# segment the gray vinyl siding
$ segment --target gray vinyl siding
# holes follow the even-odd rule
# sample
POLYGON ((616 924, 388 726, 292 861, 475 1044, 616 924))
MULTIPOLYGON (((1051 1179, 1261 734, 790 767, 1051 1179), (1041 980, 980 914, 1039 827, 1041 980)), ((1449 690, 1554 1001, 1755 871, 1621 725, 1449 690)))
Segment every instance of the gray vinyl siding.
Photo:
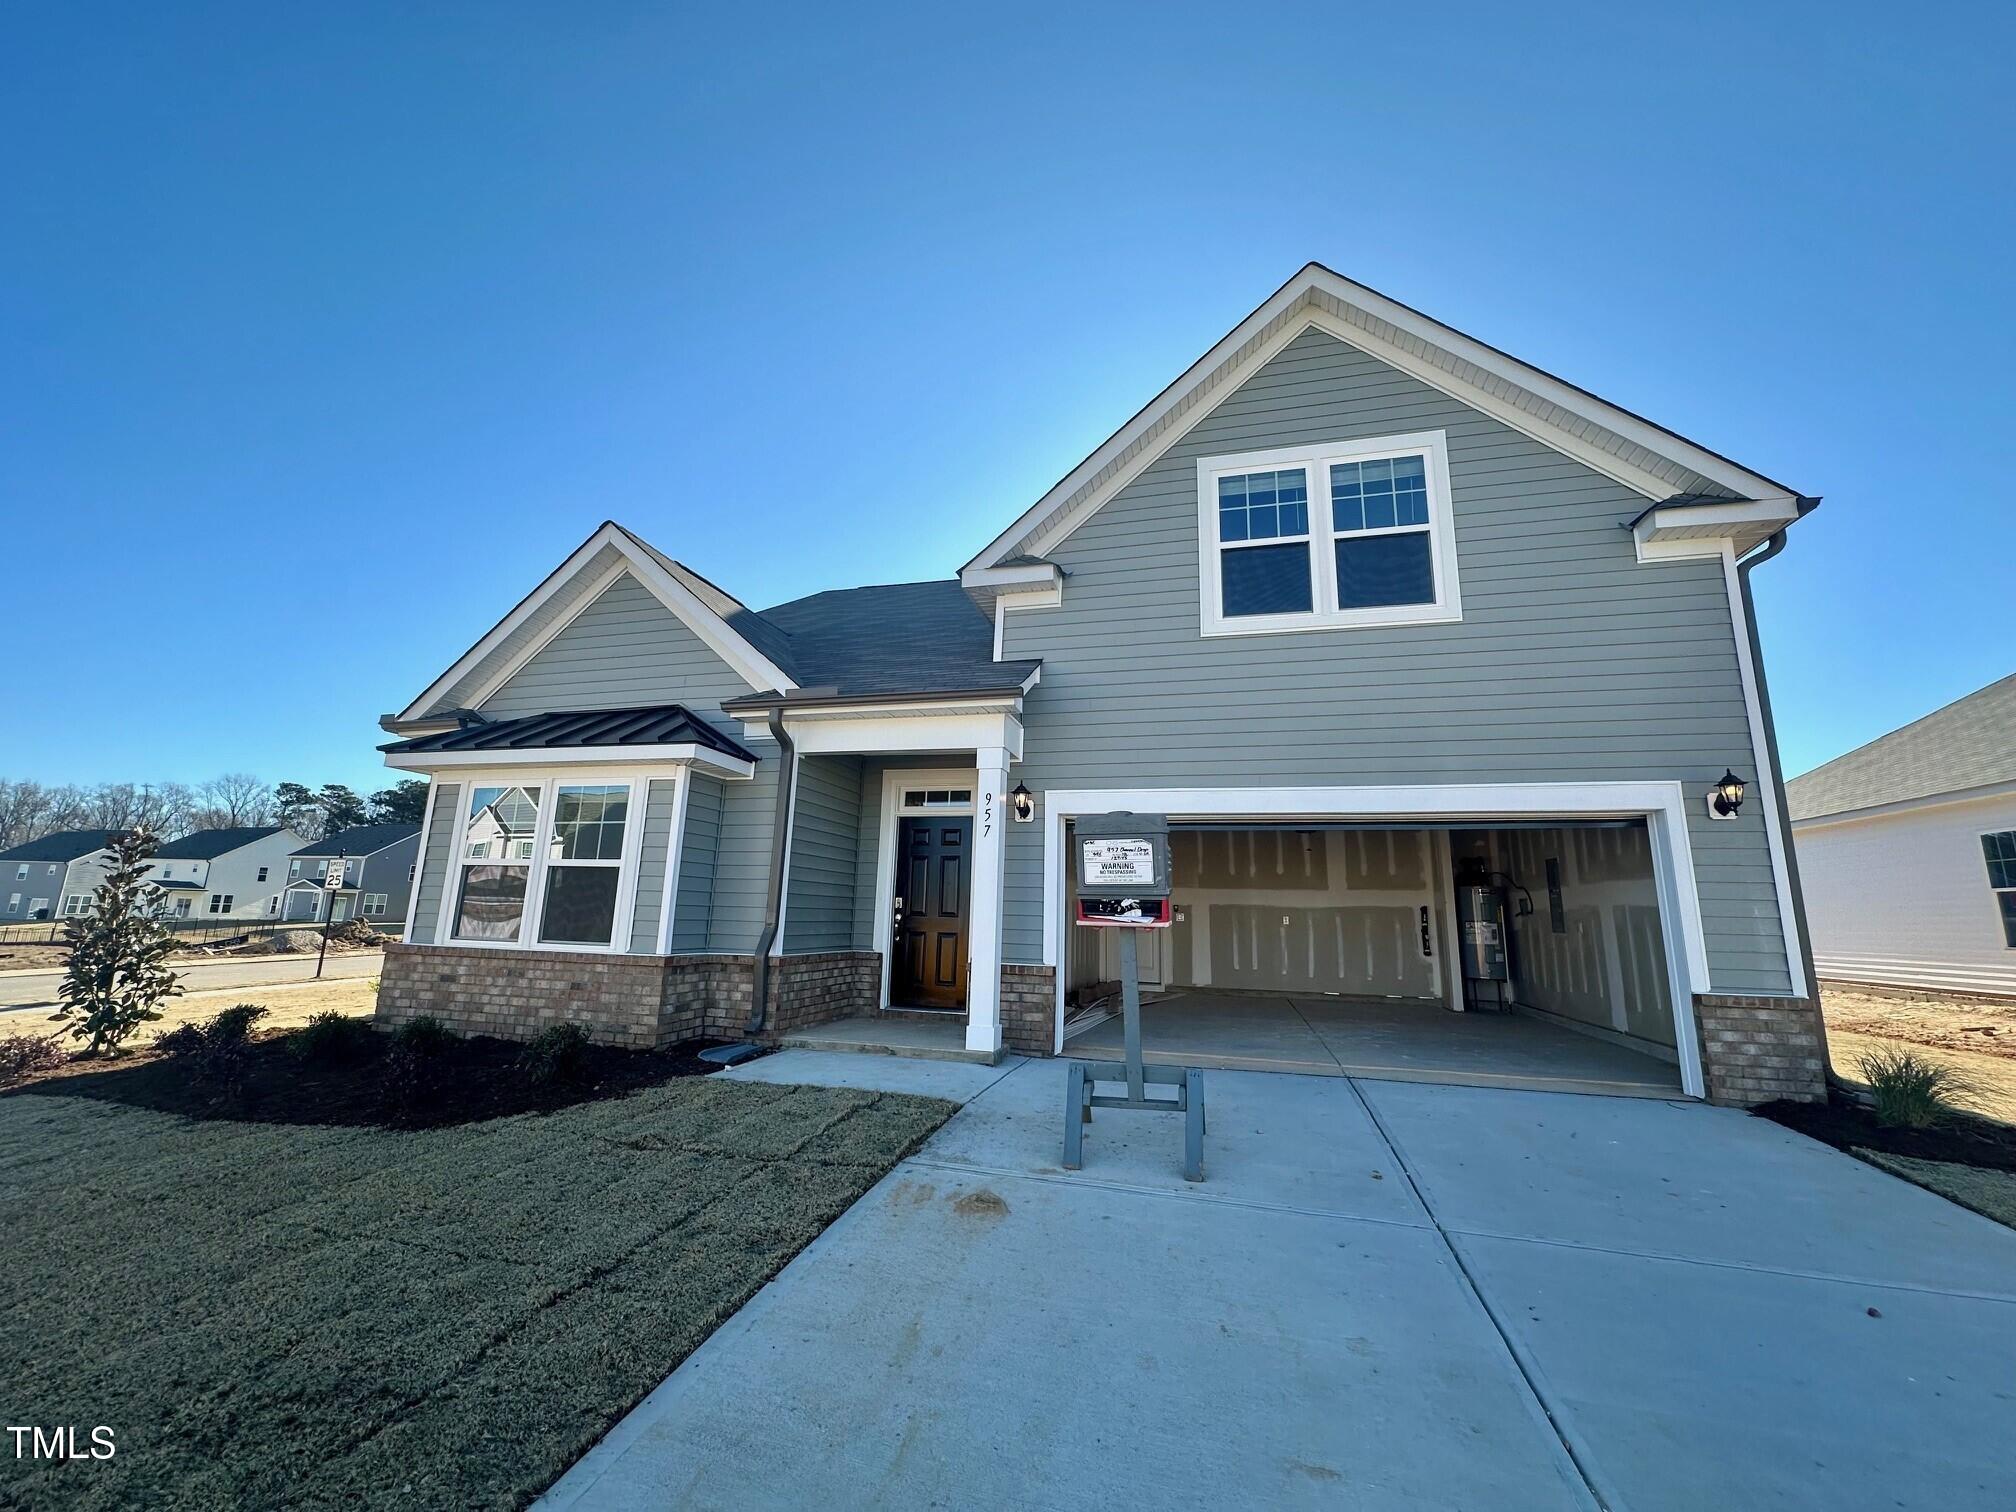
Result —
MULTIPOLYGON (((1646 500, 1615 482, 1329 336, 1311 330, 1292 342, 1049 554, 1069 575, 1062 606, 1007 614, 1003 657, 1043 659, 1043 678, 1025 701, 1025 759, 1014 775, 1034 789, 1161 786, 1248 787, 1598 780, 1680 780, 1689 796, 1690 831, 1713 984, 1721 992, 1785 993, 1790 987, 1760 802, 1729 822, 1708 822, 1697 798, 1729 764, 1752 776, 1762 767, 1750 740, 1728 597, 1719 561, 1640 565, 1624 525, 1646 500), (1196 461, 1202 456, 1435 429, 1447 431, 1464 620, 1452 625, 1327 630, 1205 639, 1200 634, 1196 461)), ((1042 825, 1009 825, 1004 959, 1042 960, 1042 825)))
POLYGON ((744 953, 754 947, 764 919, 777 772, 775 742, 746 734, 740 721, 722 714, 721 702, 751 692, 750 685, 640 583, 627 574, 619 578, 482 704, 483 712, 502 717, 560 710, 618 708, 678 703, 731 736, 760 758, 753 779, 725 783, 706 950, 744 953))
POLYGON ((957 755, 920 755, 866 758, 863 763, 859 816, 857 825, 851 948, 859 950, 881 950, 887 932, 893 932, 893 920, 886 932, 875 917, 879 883, 883 783, 885 772, 924 769, 952 771, 960 768, 957 755))
POLYGON ((709 943, 716 860, 723 812, 723 784, 715 779, 697 776, 692 779, 679 864, 671 946, 674 953, 704 951, 709 943))
MULTIPOLYGON (((363 894, 383 893, 386 899, 386 912, 374 921, 390 923, 406 919, 409 900, 418 882, 417 871, 409 876, 409 868, 415 867, 419 846, 419 835, 415 835, 379 850, 365 859, 358 887, 360 896, 357 905, 361 914, 363 894)), ((283 890, 288 879, 277 872, 274 877, 283 890)))
POLYGON ((538 640, 579 608, 593 581, 622 558, 614 546, 606 546, 465 675, 433 702, 429 712, 466 706, 477 691, 538 640))
POLYGON ((446 874, 458 826, 462 786, 457 783, 437 783, 433 790, 433 806, 428 828, 426 849, 415 887, 411 939, 417 943, 433 943, 446 874))
POLYGON ((654 954, 658 949, 658 934, 663 908, 665 877, 677 784, 674 780, 662 779, 649 782, 644 811, 637 884, 629 951, 633 953, 654 954))
POLYGON ((812 755, 800 759, 782 953, 810 953, 849 949, 853 942, 863 761, 857 756, 812 755))

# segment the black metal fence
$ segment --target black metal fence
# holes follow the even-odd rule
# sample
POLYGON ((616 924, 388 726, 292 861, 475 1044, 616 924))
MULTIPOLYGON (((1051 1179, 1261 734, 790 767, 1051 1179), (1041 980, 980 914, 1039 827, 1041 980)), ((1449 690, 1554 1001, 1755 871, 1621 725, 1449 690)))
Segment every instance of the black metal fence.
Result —
MULTIPOLYGON (((319 934, 323 925, 318 921, 287 921, 278 919, 170 918, 160 921, 181 943, 193 946, 221 946, 232 943, 250 943, 282 931, 307 931, 319 934)), ((0 922, 0 945, 62 944, 67 919, 57 918, 13 923, 0 922)), ((397 939, 403 931, 403 921, 374 916, 356 919, 388 939, 397 939)))

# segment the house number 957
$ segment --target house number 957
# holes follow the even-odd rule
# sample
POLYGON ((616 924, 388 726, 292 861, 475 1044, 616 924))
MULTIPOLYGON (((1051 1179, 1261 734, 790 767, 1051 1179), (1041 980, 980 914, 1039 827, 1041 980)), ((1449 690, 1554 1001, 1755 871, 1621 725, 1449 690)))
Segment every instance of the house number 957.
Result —
POLYGON ((982 834, 983 838, 991 834, 993 818, 995 795, 987 791, 983 796, 982 819, 982 834))

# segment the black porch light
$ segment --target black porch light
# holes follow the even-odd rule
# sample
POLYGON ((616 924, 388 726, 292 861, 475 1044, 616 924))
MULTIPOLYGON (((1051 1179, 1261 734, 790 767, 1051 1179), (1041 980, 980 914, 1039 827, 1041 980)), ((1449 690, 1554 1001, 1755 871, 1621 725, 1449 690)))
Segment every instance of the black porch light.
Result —
POLYGON ((1743 803, 1746 792, 1746 782, 1725 767, 1725 773, 1716 785, 1712 796, 1714 809, 1719 816, 1728 817, 1735 815, 1743 803))
POLYGON ((1035 798, 1032 792, 1023 784, 1019 782, 1010 795, 1014 817, 1017 822, 1029 822, 1033 819, 1035 811, 1035 798))

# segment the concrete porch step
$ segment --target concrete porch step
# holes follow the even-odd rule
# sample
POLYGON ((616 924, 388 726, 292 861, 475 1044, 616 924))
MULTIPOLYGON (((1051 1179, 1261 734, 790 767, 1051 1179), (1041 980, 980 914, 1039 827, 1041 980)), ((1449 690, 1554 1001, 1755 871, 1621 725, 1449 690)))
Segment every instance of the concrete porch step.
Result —
POLYGON ((860 1016, 780 1034, 777 1043, 780 1048, 799 1048, 993 1064, 1001 1057, 965 1048, 965 1024, 962 1017, 917 1014, 896 1016, 860 1016))

